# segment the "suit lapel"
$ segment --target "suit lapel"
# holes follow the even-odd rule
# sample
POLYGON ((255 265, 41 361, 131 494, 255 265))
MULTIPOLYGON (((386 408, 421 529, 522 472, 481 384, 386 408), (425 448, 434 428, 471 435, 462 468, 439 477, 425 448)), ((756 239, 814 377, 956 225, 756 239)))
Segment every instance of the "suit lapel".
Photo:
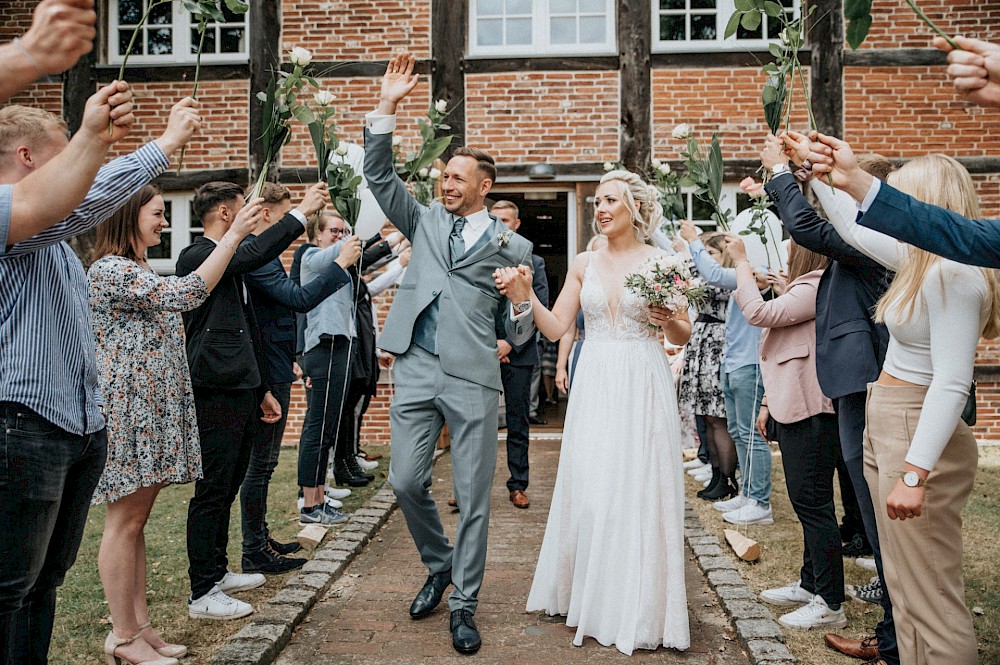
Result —
POLYGON ((497 219, 491 216, 492 222, 490 226, 480 237, 477 241, 456 263, 453 267, 454 270, 476 262, 480 261, 493 255, 500 251, 499 243, 497 237, 501 231, 501 228, 506 229, 497 219))

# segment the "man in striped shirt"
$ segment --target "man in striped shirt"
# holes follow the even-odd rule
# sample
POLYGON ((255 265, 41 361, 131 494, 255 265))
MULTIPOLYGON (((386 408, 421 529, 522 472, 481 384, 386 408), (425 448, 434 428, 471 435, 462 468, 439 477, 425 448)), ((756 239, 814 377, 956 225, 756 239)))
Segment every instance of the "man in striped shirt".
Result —
MULTIPOLYGON (((76 557, 93 492, 104 466, 107 442, 88 305, 86 277, 81 263, 64 240, 94 228, 169 165, 168 156, 186 143, 201 123, 193 99, 175 105, 164 136, 102 167, 84 199, 66 218, 49 228, 23 240, 12 233, 6 211, 0 205, 0 416, 5 457, 0 464, 0 624, 0 663, 46 663, 58 587, 76 557)), ((68 145, 64 123, 56 116, 26 109, 12 111, 0 110, 0 135, 9 143, 0 146, 0 191, 27 177, 58 156, 68 145)), ((131 95, 120 83, 119 112, 113 112, 104 89, 89 99, 80 132, 109 146, 128 133, 133 121, 131 95), (109 131, 111 116, 117 117, 109 131)), ((48 183, 53 196, 61 185, 61 176, 48 183)))

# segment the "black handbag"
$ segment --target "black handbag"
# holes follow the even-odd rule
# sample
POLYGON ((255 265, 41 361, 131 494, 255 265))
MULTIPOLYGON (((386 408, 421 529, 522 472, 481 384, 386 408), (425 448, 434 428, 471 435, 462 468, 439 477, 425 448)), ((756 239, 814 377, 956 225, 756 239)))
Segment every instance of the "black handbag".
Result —
POLYGON ((976 396, 976 383, 974 380, 971 385, 968 398, 961 414, 961 417, 964 422, 971 427, 975 425, 977 421, 976 396))

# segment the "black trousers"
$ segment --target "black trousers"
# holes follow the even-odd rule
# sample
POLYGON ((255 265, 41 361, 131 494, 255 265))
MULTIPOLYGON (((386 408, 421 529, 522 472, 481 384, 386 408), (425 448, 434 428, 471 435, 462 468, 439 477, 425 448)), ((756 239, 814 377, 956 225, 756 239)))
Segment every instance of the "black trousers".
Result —
POLYGON ((531 400, 532 366, 516 366, 509 364, 501 364, 501 375, 504 391, 507 432, 507 453, 508 467, 511 475, 507 482, 508 491, 527 490, 529 479, 529 462, 528 457, 529 435, 529 415, 531 400))
POLYGON ((252 434, 254 441, 246 473, 240 491, 242 526, 242 550, 244 554, 253 554, 261 551, 266 547, 269 536, 269 531, 266 519, 269 483, 278 463, 281 444, 287 422, 291 383, 271 385, 272 394, 280 406, 282 414, 277 423, 266 423, 257 418, 251 420, 252 434))
POLYGON ((303 371, 311 378, 312 388, 309 393, 306 418, 300 443, 298 462, 298 484, 303 487, 317 487, 325 484, 326 475, 330 452, 336 446, 333 459, 343 459, 351 452, 348 448, 352 445, 354 425, 353 409, 358 403, 353 381, 345 382, 351 348, 350 339, 345 336, 335 336, 332 340, 324 339, 303 356, 303 371))
POLYGON ((246 474, 255 439, 253 420, 260 417, 258 393, 256 389, 227 391, 214 389, 195 388, 194 393, 202 456, 203 478, 196 483, 194 496, 189 505, 187 528, 187 545, 192 598, 197 599, 209 592, 228 570, 227 553, 231 508, 246 474))
POLYGON ((841 604, 844 600, 844 578, 841 540, 835 511, 833 481, 840 450, 837 417, 833 414, 820 414, 794 423, 785 424, 775 421, 775 432, 779 442, 789 498, 803 529, 804 550, 800 581, 805 590, 823 597, 828 604, 841 604))

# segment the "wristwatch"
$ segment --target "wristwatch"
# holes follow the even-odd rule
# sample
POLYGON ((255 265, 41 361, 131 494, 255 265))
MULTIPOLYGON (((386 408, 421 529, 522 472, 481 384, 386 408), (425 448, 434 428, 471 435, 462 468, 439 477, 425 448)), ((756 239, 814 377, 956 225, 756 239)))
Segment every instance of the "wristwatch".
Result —
POLYGON ((772 175, 778 175, 783 173, 790 172, 790 170, 787 164, 782 162, 779 162, 772 167, 771 170, 772 175))
POLYGON ((922 478, 914 471, 906 471, 901 473, 901 478, 905 486, 913 488, 924 486, 926 482, 926 480, 922 478))
POLYGON ((531 303, 529 299, 528 301, 524 301, 513 304, 513 310, 515 314, 521 314, 527 312, 531 307, 531 303))

